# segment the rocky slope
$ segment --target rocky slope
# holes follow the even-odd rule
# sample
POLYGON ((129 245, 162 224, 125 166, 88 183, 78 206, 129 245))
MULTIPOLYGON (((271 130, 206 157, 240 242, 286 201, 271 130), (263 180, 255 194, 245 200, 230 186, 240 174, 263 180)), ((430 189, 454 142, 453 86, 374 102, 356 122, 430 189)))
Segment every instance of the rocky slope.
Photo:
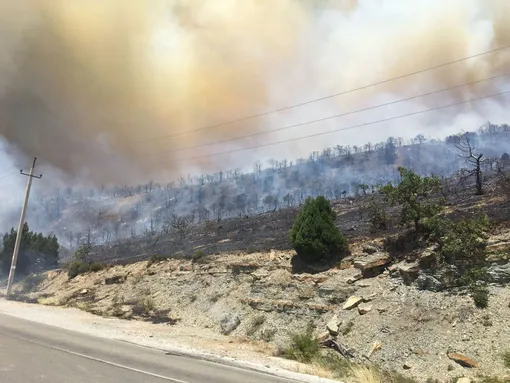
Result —
MULTIPOLYGON (((302 332, 311 321, 317 334, 324 339, 333 334, 341 345, 353 352, 353 361, 372 363, 424 382, 429 378, 447 382, 452 378, 485 375, 510 376, 510 371, 503 364, 502 353, 510 349, 510 290, 503 285, 510 280, 510 265, 500 256, 491 268, 490 305, 485 311, 475 308, 471 297, 461 291, 440 292, 441 275, 425 275, 417 266, 420 257, 427 257, 427 250, 417 255, 418 259, 391 264, 393 257, 381 250, 379 241, 352 245, 352 256, 329 269, 300 271, 292 251, 273 251, 262 253, 233 253, 204 257, 196 260, 172 259, 150 264, 146 261, 124 266, 119 265, 94 273, 86 274, 69 281, 65 271, 51 271, 30 296, 43 304, 75 306, 100 315, 165 323, 176 328, 194 329, 198 335, 203 329, 257 344, 260 351, 273 354, 288 343, 290 333, 302 332)), ((498 254, 503 254, 510 236, 506 231, 491 238, 490 247, 498 254)))

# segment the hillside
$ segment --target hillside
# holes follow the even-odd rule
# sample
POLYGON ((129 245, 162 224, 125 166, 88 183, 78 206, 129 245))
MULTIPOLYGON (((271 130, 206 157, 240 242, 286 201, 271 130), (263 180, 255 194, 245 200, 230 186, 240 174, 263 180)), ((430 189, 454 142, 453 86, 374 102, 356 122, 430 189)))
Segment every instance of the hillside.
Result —
POLYGON ((510 228, 508 213, 510 204, 499 178, 494 175, 484 183, 484 195, 474 195, 474 185, 470 179, 454 190, 460 179, 454 178, 443 181, 443 193, 446 198, 445 213, 455 221, 482 212, 488 215, 490 226, 487 243, 489 306, 485 310, 475 307, 469 291, 462 287, 450 287, 452 267, 425 268, 436 250, 408 231, 397 228, 398 207, 387 208, 390 218, 388 230, 372 231, 367 211, 370 195, 337 201, 333 205, 337 213, 337 224, 350 240, 351 255, 343 259, 315 265, 304 265, 287 243, 287 235, 297 209, 283 210, 256 216, 205 223, 191 231, 183 244, 161 235, 156 239, 134 239, 118 247, 108 246, 96 247, 91 255, 92 259, 119 264, 97 272, 80 275, 70 281, 65 270, 48 272, 44 279, 18 284, 18 291, 26 295, 22 298, 48 305, 74 306, 98 315, 150 321, 161 331, 170 326, 168 331, 193 333, 196 347, 213 348, 222 347, 212 340, 213 334, 223 334, 234 342, 242 342, 250 350, 277 355, 287 349, 293 332, 302 333, 309 323, 322 340, 338 333, 335 340, 353 356, 345 358, 331 350, 328 359, 313 363, 312 373, 348 380, 346 363, 375 364, 418 382, 432 381, 449 382, 454 378, 467 377, 482 382, 480 376, 497 376, 501 379, 510 378, 503 356, 510 349, 510 294, 506 286, 510 281, 510 228), (465 368, 466 359, 477 368, 465 368), (138 257, 152 260, 133 263, 138 257))
MULTIPOLYGON (((172 181, 149 182, 143 185, 107 186, 99 188, 68 187, 49 194, 42 194, 35 188, 28 215, 28 220, 32 229, 57 235, 63 247, 73 251, 85 242, 113 246, 120 245, 133 239, 141 242, 150 236, 149 242, 157 237, 176 234, 176 218, 181 216, 188 226, 197 227, 206 223, 229 220, 233 218, 259 216, 270 212, 299 207, 308 196, 322 195, 333 201, 372 193, 387 182, 398 183, 398 166, 404 166, 424 175, 433 173, 445 178, 457 174, 464 168, 471 168, 449 137, 445 140, 428 140, 422 135, 407 143, 401 138, 390 137, 385 143, 368 143, 362 147, 336 145, 319 152, 311 152, 308 159, 273 159, 268 161, 268 168, 260 160, 254 164, 252 173, 234 168, 212 174, 192 175, 172 181)), ((483 170, 490 173, 496 170, 497 162, 507 149, 509 126, 489 124, 472 135, 473 144, 477 151, 484 154, 483 170)), ((20 204, 0 206, 1 223, 6 231, 18 223, 20 204)))

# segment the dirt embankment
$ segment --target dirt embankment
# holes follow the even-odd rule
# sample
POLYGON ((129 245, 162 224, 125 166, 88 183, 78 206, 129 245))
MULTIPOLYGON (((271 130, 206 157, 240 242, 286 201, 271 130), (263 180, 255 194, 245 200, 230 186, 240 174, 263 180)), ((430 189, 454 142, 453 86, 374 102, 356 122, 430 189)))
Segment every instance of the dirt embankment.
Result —
MULTIPOLYGON (((288 343, 290 334, 303 331, 311 321, 319 336, 328 329, 338 333, 337 341, 354 353, 354 361, 373 363, 421 381, 431 378, 443 381, 461 376, 474 377, 480 374, 504 376, 509 373, 500 354, 510 349, 510 290, 496 283, 491 284, 489 309, 476 309, 469 295, 428 291, 417 287, 416 282, 406 286, 406 277, 417 272, 408 261, 390 266, 391 258, 376 243, 352 245, 353 255, 332 269, 310 273, 297 272, 292 251, 273 251, 265 253, 234 253, 210 256, 197 260, 166 260, 150 265, 146 261, 124 266, 119 265, 94 273, 85 274, 69 280, 65 271, 51 271, 30 296, 43 304, 73 306, 100 315, 154 322, 158 329, 186 333, 196 346, 216 349, 227 338, 236 346, 272 355, 288 343), (473 359, 478 368, 466 368, 451 358, 454 352, 473 359), (380 344, 372 354, 374 344, 380 344), (346 309, 347 300, 353 303, 346 309)), ((491 246, 500 250, 510 236, 507 232, 491 239, 491 246)), ((500 276, 510 275, 510 268, 500 264, 500 276)))

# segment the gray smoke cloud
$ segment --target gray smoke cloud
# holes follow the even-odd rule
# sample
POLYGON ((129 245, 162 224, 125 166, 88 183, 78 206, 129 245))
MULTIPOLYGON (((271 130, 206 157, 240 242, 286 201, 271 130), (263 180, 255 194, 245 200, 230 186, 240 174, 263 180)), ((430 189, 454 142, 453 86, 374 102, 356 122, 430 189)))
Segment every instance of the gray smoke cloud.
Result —
POLYGON ((63 0, 0 0, 0 135, 6 143, 5 150, 18 163, 29 163, 33 156, 65 175, 96 184, 131 183, 188 173, 247 166, 257 158, 301 156, 337 141, 342 144, 382 140, 388 136, 440 135, 462 129, 471 129, 490 118, 495 122, 504 117, 504 99, 496 99, 369 127, 241 153, 179 162, 175 159, 200 156, 362 123, 499 91, 508 83, 502 80, 488 82, 435 96, 330 121, 216 146, 173 152, 177 149, 305 121, 468 82, 499 74, 510 68, 510 50, 504 50, 436 70, 310 105, 255 119, 180 136, 144 141, 253 114, 372 83, 510 44, 510 3, 504 0, 448 0, 381 1, 330 0, 326 1, 284 0, 273 2, 250 0, 225 1, 183 0, 82 2, 63 0))

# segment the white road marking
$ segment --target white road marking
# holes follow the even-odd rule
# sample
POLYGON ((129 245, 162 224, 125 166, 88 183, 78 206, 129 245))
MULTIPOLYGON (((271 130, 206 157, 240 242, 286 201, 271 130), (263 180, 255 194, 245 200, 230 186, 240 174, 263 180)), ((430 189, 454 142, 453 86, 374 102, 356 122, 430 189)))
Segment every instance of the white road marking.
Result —
POLYGON ((5 333, 0 331, 2 335, 17 339, 40 346, 48 348, 83 358, 101 363, 131 371, 139 373, 158 378, 169 381, 173 383, 191 383, 189 382, 157 374, 142 370, 119 364, 105 360, 79 353, 53 346, 42 343, 21 337, 14 335, 5 333))

